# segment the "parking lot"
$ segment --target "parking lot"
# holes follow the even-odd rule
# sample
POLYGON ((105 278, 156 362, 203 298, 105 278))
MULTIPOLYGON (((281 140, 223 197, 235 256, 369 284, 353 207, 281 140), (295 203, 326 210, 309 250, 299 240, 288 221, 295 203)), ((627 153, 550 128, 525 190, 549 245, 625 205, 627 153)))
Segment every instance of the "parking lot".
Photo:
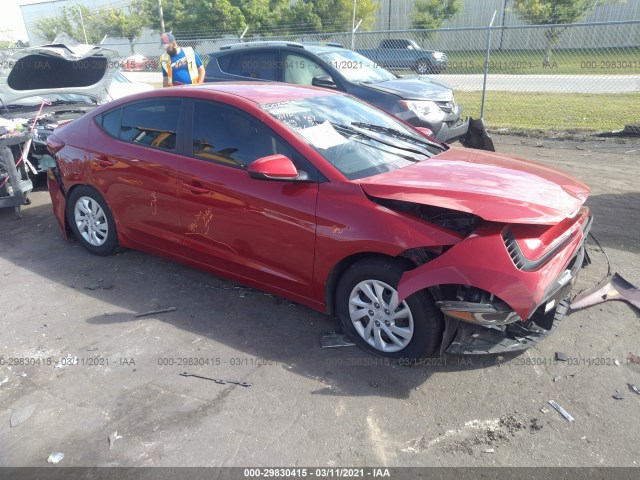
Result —
MULTIPOLYGON (((0 466, 45 466, 51 452, 64 452, 63 466, 638 466, 640 398, 627 384, 640 385, 640 313, 624 302, 607 302, 570 314, 555 333, 536 348, 516 355, 469 357, 449 355, 412 368, 392 364, 352 347, 322 349, 321 335, 339 329, 337 320, 283 300, 147 254, 129 251, 110 257, 92 256, 77 243, 64 241, 54 217, 45 186, 32 193, 32 204, 23 208, 23 220, 16 220, 11 209, 0 210, 0 445, 0 466), (548 404, 553 399, 576 420, 569 422, 548 404), (567 361, 556 361, 556 352, 567 353, 567 361)), ((639 139, 557 140, 499 135, 495 137, 496 150, 558 167, 590 184, 593 193, 587 203, 595 214, 594 233, 609 257, 611 268, 635 285, 640 285, 640 143, 639 139)), ((595 285, 607 274, 607 259, 593 242, 588 249, 593 263, 580 274, 576 292, 595 285)))

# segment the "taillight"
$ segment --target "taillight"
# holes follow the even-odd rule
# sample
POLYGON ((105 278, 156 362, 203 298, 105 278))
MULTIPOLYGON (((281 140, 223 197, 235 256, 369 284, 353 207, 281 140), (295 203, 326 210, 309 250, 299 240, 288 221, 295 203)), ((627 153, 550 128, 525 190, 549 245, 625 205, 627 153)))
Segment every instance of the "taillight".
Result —
POLYGON ((64 142, 59 138, 56 135, 52 134, 47 139, 47 147, 49 151, 53 156, 65 146, 64 142))

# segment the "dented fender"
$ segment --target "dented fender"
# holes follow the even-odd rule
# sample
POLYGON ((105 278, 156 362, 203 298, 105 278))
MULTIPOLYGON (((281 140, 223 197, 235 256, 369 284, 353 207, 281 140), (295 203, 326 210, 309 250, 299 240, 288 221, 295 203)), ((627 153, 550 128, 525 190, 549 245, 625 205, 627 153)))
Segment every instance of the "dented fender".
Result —
POLYGON ((464 240, 454 246, 434 260, 404 273, 400 280, 398 290, 401 301, 420 290, 440 285, 453 284, 467 285, 482 289, 497 296, 511 307, 524 320, 528 319, 543 301, 553 283, 558 279, 583 243, 583 233, 578 227, 569 243, 551 259, 535 271, 523 271, 516 267, 505 246, 501 233, 508 226, 493 224, 481 228, 464 240))

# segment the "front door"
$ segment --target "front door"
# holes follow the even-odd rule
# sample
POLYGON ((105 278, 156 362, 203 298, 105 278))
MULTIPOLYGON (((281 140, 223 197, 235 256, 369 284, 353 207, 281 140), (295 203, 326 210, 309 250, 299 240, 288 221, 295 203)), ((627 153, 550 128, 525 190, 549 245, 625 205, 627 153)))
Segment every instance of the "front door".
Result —
MULTIPOLYGON (((309 296, 313 274, 316 225, 315 209, 318 192, 318 182, 274 181, 257 180, 249 177, 246 168, 255 159, 280 152, 293 159, 299 155, 270 129, 253 117, 235 108, 213 102, 193 101, 188 113, 187 130, 191 132, 190 151, 178 167, 178 186, 184 243, 191 258, 254 285, 264 284, 300 295, 309 296)), ((305 160, 298 159, 299 165, 305 160)))

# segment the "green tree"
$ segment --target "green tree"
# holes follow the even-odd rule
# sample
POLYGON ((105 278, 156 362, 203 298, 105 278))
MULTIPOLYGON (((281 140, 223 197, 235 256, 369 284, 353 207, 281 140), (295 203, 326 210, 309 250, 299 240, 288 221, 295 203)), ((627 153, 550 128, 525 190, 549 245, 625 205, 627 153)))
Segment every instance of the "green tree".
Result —
MULTIPOLYGON (((228 33, 238 35, 248 26, 250 34, 274 34, 283 35, 303 31, 307 33, 329 32, 351 30, 353 7, 353 0, 297 0, 293 2, 284 0, 163 0, 163 16, 166 30, 182 36, 188 35, 199 36, 228 33)), ((160 31, 159 10, 157 0, 135 0, 132 7, 140 16, 144 25, 156 31, 160 31)), ((362 19, 362 29, 368 28, 374 23, 378 2, 374 0, 357 0, 356 20, 362 19)))
MULTIPOLYGON (((308 3, 314 4, 314 10, 320 19, 323 32, 351 31, 353 18, 353 0, 308 0, 308 3)), ((357 0, 356 5, 356 22, 362 19, 360 30, 370 29, 375 21, 375 13, 379 6, 379 2, 372 0, 357 0)))
MULTIPOLYGON (((202 36, 202 34, 211 32, 240 34, 246 25, 244 16, 239 8, 227 0, 163 0, 162 4, 165 29, 179 35, 185 35, 202 36)), ((133 11, 137 11, 144 26, 159 32, 161 30, 158 4, 157 0, 136 0, 132 5, 133 11)))
POLYGON ((314 11, 314 3, 301 0, 292 3, 287 0, 231 0, 231 3, 240 9, 249 28, 248 35, 257 34, 285 35, 299 33, 315 33, 321 31, 322 23, 319 17, 314 11))
POLYGON ((111 36, 127 38, 130 43, 131 54, 135 53, 133 42, 135 38, 139 36, 143 27, 143 22, 139 15, 133 14, 130 10, 128 13, 112 8, 102 10, 102 17, 104 22, 106 34, 111 36))
POLYGON ((301 0, 297 0, 294 4, 290 4, 287 8, 283 8, 279 13, 276 23, 276 33, 283 35, 301 33, 318 33, 322 31, 322 20, 316 12, 314 3, 301 0))
POLYGON ((427 30, 441 28, 445 21, 456 15, 461 10, 461 0, 417 0, 414 5, 414 11, 412 17, 412 27, 415 29, 422 29, 427 30))
MULTIPOLYGON (((597 6, 609 3, 614 3, 621 0, 513 0, 513 9, 520 18, 529 24, 536 25, 564 25, 581 21, 587 15, 593 11, 597 6)), ((554 27, 546 29, 544 33, 547 42, 544 63, 545 66, 549 66, 552 48, 557 45, 561 35, 567 27, 554 27)))
POLYGON ((102 40, 105 34, 105 27, 100 10, 95 11, 84 5, 78 4, 62 8, 62 14, 58 17, 51 17, 43 18, 37 21, 34 27, 34 31, 39 37, 43 38, 48 42, 52 42, 58 34, 65 33, 75 40, 82 43, 97 44, 102 40))
POLYGON ((35 24, 33 30, 37 36, 44 39, 46 43, 51 43, 60 33, 66 33, 71 36, 73 35, 70 33, 74 28, 71 24, 70 20, 66 17, 61 17, 57 18, 53 17, 46 17, 38 20, 35 24))

